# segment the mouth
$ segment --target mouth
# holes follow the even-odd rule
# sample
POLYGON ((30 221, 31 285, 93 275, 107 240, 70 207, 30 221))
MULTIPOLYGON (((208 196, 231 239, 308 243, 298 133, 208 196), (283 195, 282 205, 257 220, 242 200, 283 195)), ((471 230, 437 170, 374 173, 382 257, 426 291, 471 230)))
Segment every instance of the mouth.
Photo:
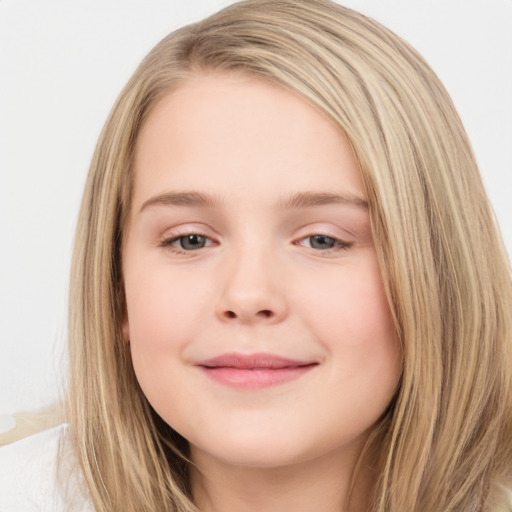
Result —
POLYGON ((210 378, 217 382, 231 387, 255 389, 279 385, 295 380, 312 370, 318 363, 314 361, 295 360, 269 354, 254 354, 250 355, 238 354, 225 354, 220 356, 198 362, 196 366, 210 378))

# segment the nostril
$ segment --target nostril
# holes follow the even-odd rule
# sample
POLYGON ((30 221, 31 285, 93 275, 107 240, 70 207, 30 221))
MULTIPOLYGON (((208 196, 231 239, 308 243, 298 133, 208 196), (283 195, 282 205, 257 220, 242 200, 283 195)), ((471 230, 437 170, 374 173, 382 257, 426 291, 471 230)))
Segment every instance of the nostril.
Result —
MULTIPOLYGON (((244 313, 240 314, 240 316, 235 312, 231 310, 226 310, 223 314, 225 318, 230 319, 245 318, 246 315, 244 313)), ((274 316, 274 312, 271 310, 266 309, 264 310, 260 310, 256 312, 255 317, 264 318, 270 318, 274 316)), ((249 317, 251 316, 250 314, 249 317)))

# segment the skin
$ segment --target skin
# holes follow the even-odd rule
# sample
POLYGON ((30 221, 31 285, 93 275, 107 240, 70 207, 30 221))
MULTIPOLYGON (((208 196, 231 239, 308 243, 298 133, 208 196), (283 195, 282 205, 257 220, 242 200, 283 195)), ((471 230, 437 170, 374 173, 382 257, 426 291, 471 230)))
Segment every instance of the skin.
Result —
MULTIPOLYGON (((123 250, 123 267, 127 306, 124 333, 131 350, 135 371, 143 392, 160 416, 191 443, 192 485, 195 500, 203 511, 313 511, 345 510, 351 473, 372 427, 386 409, 396 388, 400 372, 400 355, 373 242, 363 183, 350 144, 330 120, 291 91, 241 74, 207 73, 194 75, 158 103, 140 133, 136 146, 134 195, 123 250), (257 388, 235 387, 212 380, 197 363, 227 353, 249 354, 264 353, 312 363, 311 369, 290 382, 257 388), (204 205, 191 192, 209 196, 204 205), (183 245, 193 233, 195 245, 183 245), (314 201, 303 199, 317 193, 314 201)), ((370 472, 362 471, 350 503, 350 510, 364 510, 372 478, 370 472)))

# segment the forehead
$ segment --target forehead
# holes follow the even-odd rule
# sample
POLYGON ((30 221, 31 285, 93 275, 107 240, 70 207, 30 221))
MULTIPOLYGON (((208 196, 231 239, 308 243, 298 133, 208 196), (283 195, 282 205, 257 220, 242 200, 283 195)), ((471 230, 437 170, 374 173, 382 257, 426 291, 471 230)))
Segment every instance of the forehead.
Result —
POLYGON ((198 190, 229 198, 234 195, 249 200, 257 195, 269 198, 285 191, 291 194, 311 190, 324 190, 347 193, 364 198, 364 189, 358 166, 348 141, 339 129, 328 117, 295 93, 283 87, 244 74, 215 72, 193 75, 178 88, 161 99, 148 118, 138 137, 135 156, 135 188, 134 203, 140 204, 152 195, 170 190, 198 190))

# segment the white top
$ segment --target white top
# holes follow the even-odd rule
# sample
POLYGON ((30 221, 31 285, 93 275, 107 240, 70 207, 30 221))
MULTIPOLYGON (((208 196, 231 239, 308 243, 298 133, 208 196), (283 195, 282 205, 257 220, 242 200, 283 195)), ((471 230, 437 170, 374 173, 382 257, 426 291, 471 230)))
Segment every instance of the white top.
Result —
MULTIPOLYGON (((37 434, 0 448, 0 512, 93 512, 93 507, 81 490, 80 481, 69 441, 69 425, 62 425, 37 434)), ((512 491, 507 491, 509 501, 501 507, 496 508, 496 512, 512 512, 512 491)))
POLYGON ((48 512, 93 511, 92 506, 80 490, 79 479, 73 460, 72 450, 69 441, 69 425, 61 425, 52 429, 37 434, 0 448, 0 512, 48 512))

